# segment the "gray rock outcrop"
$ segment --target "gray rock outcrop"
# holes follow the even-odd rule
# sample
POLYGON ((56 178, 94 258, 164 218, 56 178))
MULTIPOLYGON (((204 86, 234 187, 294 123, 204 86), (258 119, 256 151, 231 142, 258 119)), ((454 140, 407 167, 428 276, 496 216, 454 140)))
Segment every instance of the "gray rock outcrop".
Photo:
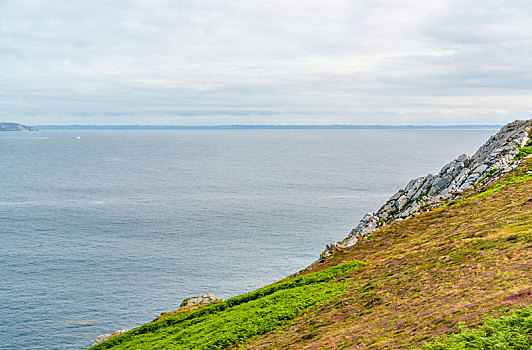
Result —
POLYGON ((529 143, 532 129, 532 120, 525 121, 515 121, 503 127, 498 133, 494 135, 471 157, 464 154, 444 166, 438 174, 434 175, 430 174, 410 181, 406 186, 391 197, 377 212, 366 214, 358 225, 349 234, 344 240, 327 245, 322 257, 330 255, 332 249, 339 247, 345 247, 353 245, 358 241, 359 237, 363 236, 397 220, 402 220, 433 206, 440 202, 458 197, 461 192, 478 184, 485 184, 497 179, 503 174, 515 168, 520 163, 515 158, 521 148, 529 143))
POLYGON ((106 334, 102 334, 98 336, 97 336, 92 345, 93 346, 98 344, 114 336, 130 331, 133 328, 128 328, 124 329, 118 330, 113 333, 106 334))
POLYGON ((203 305, 210 304, 218 300, 212 293, 208 293, 201 296, 191 297, 186 299, 181 303, 180 307, 186 307, 199 305, 203 305))

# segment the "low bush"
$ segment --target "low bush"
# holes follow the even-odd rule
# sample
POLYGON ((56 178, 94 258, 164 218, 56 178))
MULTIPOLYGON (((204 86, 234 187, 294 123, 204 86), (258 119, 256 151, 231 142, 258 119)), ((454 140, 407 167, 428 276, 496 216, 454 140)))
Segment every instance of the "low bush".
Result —
POLYGON ((145 325, 126 333, 112 338, 90 349, 131 349, 135 348, 150 349, 214 349, 223 348, 250 338, 270 331, 290 321, 300 314, 303 310, 324 302, 345 290, 345 283, 334 280, 350 271, 365 265, 358 261, 352 261, 340 265, 280 282, 257 290, 253 292, 234 297, 224 302, 203 308, 188 314, 183 314, 145 325))
POLYGON ((532 154, 532 146, 527 147, 519 148, 519 152, 516 156, 515 158, 518 159, 525 157, 531 154, 532 154))
POLYGON ((498 318, 487 318, 481 327, 474 329, 466 329, 462 327, 457 334, 441 338, 435 342, 423 345, 423 350, 459 350, 470 349, 487 350, 498 349, 527 350, 532 349, 532 307, 511 310, 508 315, 498 318))

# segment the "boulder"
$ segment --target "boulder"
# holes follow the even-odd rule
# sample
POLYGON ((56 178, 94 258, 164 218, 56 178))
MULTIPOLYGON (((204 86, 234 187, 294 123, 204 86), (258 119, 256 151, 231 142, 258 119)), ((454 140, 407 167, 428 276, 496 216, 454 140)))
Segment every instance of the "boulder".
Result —
POLYGON ((208 293, 201 296, 189 297, 191 298, 184 299, 180 306, 181 307, 186 307, 193 306, 210 304, 218 300, 212 293, 208 293))
POLYGON ((97 336, 92 345, 96 345, 114 336, 130 331, 133 328, 128 328, 124 329, 118 330, 112 333, 106 334, 102 334, 98 336, 97 336))

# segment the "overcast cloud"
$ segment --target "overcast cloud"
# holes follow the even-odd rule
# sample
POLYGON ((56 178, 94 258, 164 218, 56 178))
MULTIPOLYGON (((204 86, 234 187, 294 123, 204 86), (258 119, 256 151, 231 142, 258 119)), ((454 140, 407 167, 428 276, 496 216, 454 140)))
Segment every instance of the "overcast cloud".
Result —
POLYGON ((373 1, 290 1, 215 1, 118 0, 114 1, 48 1, 0 0, 0 120, 39 124, 177 124, 181 125, 236 124, 475 124, 505 123, 515 119, 532 118, 532 1, 522 1, 373 1))

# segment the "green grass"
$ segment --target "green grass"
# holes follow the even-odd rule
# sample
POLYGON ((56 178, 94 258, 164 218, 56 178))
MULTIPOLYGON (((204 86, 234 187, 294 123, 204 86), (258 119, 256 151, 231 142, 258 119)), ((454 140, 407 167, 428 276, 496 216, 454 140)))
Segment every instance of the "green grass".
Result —
POLYGON ((348 272, 365 265, 358 261, 353 261, 316 272, 286 280, 228 300, 224 302, 200 309, 188 314, 183 314, 145 325, 124 334, 116 336, 91 348, 92 349, 167 349, 220 349, 270 331, 292 320, 304 310, 324 302, 345 291, 346 286, 339 277, 348 272))
POLYGON ((451 201, 446 205, 448 206, 456 204, 469 202, 473 200, 489 196, 499 191, 506 185, 514 183, 525 180, 532 179, 532 174, 522 176, 518 177, 511 177, 506 180, 501 182, 494 186, 476 195, 469 197, 451 201))
POLYGON ((480 183, 484 182, 486 179, 490 179, 499 169, 498 168, 494 168, 487 172, 487 174, 480 179, 479 182, 480 183))
POLYGON ((347 273, 345 281, 351 283, 347 292, 335 296, 334 300, 308 310, 284 326, 240 344, 238 348, 271 350, 288 349, 345 349, 349 348, 383 350, 420 348, 424 344, 445 335, 455 333, 460 322, 471 328, 478 326, 486 316, 495 315, 509 308, 531 307, 532 244, 532 176, 527 176, 527 172, 532 171, 532 158, 526 158, 520 167, 487 187, 482 194, 469 191, 464 194, 475 197, 459 205, 445 206, 381 228, 351 247, 340 249, 307 270, 314 271, 336 265, 352 259, 367 262, 366 266, 347 273))
POLYGON ((506 316, 498 318, 487 318, 481 327, 474 329, 466 329, 463 325, 457 334, 441 338, 434 342, 423 345, 423 350, 458 350, 473 349, 484 350, 498 349, 527 350, 532 349, 532 307, 518 309, 514 309, 506 316))
POLYGON ((522 148, 519 148, 519 152, 516 156, 515 158, 518 159, 525 157, 531 154, 532 154, 532 131, 530 132, 529 133, 529 140, 526 145, 522 148))
POLYGON ((518 159, 525 157, 531 154, 532 154, 532 146, 528 146, 528 147, 519 148, 519 152, 516 156, 515 158, 518 159))

